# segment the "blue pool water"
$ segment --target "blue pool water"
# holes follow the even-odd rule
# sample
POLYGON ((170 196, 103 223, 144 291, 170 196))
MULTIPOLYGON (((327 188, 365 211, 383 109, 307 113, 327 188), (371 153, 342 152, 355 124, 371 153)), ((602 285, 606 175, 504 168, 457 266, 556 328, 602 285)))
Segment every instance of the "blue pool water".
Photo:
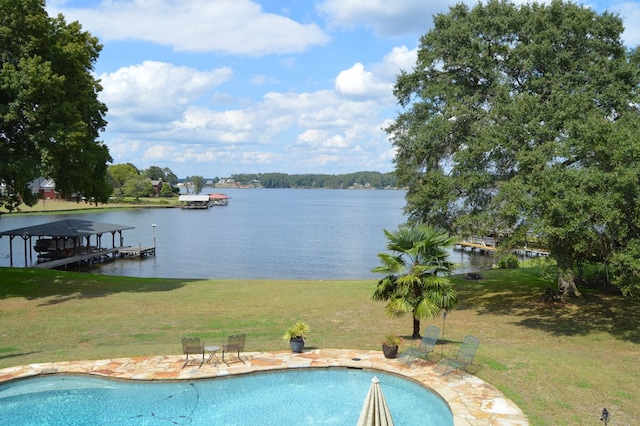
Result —
POLYGON ((51 375, 15 381, 0 385, 0 411, 3 424, 22 425, 271 425, 355 425, 373 377, 378 377, 396 426, 409 425, 453 425, 453 417, 447 404, 437 395, 411 381, 380 372, 339 368, 289 370, 210 380, 159 382, 117 381, 87 376, 51 375))

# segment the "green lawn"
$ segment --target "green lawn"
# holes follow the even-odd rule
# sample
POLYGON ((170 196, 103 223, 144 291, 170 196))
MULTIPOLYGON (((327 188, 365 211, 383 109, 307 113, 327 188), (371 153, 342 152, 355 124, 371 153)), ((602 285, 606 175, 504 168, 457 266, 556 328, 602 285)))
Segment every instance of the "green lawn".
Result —
MULTIPOLYGON (((247 350, 286 350, 289 345, 280 339, 285 329, 298 319, 308 322, 312 328, 307 347, 379 349, 385 334, 396 333, 406 337, 401 350, 410 344, 411 317, 390 319, 384 313, 383 305, 370 300, 373 281, 203 280, 148 279, 80 274, 67 272, 0 268, 0 368, 37 362, 180 353, 180 337, 199 336, 207 343, 221 343, 228 334, 247 332, 247 350)), ((444 330, 444 337, 436 351, 437 356, 455 350, 466 334, 475 334, 482 340, 474 373, 496 386, 521 407, 533 425, 598 425, 601 409, 606 407, 611 414, 611 425, 637 425, 637 409, 640 405, 640 313, 637 302, 611 293, 585 290, 583 298, 564 304, 543 303, 540 296, 547 284, 538 277, 536 267, 517 270, 494 270, 483 273, 484 280, 477 282, 454 278, 461 306, 446 317, 423 322, 423 327, 434 323, 444 330)))
POLYGON ((78 213, 119 209, 128 208, 147 208, 152 207, 156 208, 169 207, 174 207, 179 205, 178 197, 165 198, 163 197, 143 197, 136 199, 129 197, 122 198, 124 199, 113 200, 106 204, 99 204, 98 206, 85 202, 78 202, 62 200, 39 200, 37 204, 33 206, 28 206, 23 204, 19 206, 18 210, 9 213, 6 208, 0 206, 0 214, 36 214, 40 215, 45 214, 58 214, 62 212, 71 212, 78 213))

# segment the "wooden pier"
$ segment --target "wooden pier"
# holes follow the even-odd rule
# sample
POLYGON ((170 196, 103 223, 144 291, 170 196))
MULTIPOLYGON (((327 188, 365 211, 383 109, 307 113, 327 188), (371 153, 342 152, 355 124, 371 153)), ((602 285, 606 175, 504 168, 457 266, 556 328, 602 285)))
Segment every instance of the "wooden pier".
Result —
POLYGON ((35 268, 50 269, 77 263, 95 263, 103 261, 108 258, 110 254, 114 254, 120 251, 124 247, 115 247, 117 248, 103 249, 98 249, 87 253, 59 258, 45 261, 41 261, 33 265, 35 268))
POLYGON ((156 240, 154 234, 153 247, 144 247, 140 244, 136 247, 123 245, 122 231, 135 228, 130 226, 110 224, 76 219, 65 220, 0 232, 0 237, 5 235, 9 236, 9 253, 10 265, 13 266, 13 249, 12 242, 15 237, 21 237, 24 242, 24 260, 25 268, 31 266, 43 269, 65 267, 75 264, 82 265, 89 265, 119 258, 132 257, 145 258, 156 254, 156 240), (111 248, 103 248, 102 237, 111 234, 111 248), (34 252, 37 256, 37 263, 33 263, 34 252), (119 234, 119 244, 115 235, 119 234), (37 238, 34 244, 33 238, 37 238))
POLYGON ((156 247, 141 247, 123 246, 106 249, 95 249, 90 252, 77 255, 58 258, 49 260, 41 261, 33 265, 36 268, 47 269, 51 269, 69 265, 76 263, 100 263, 109 259, 112 254, 114 258, 118 254, 120 258, 131 257, 145 258, 149 256, 155 255, 156 247))
POLYGON ((464 249, 468 248, 472 251, 488 252, 492 253, 497 251, 497 248, 495 246, 491 246, 481 242, 481 243, 474 242, 461 240, 454 245, 460 246, 460 249, 464 249))
POLYGON ((128 257, 132 257, 145 258, 149 256, 155 256, 156 248, 155 246, 145 247, 140 246, 138 247, 130 247, 119 250, 119 254, 121 258, 128 257))
MULTIPOLYGON (((487 240, 483 238, 472 238, 469 240, 460 240, 454 245, 461 250, 469 249, 472 251, 478 251, 481 253, 486 253, 493 254, 498 250, 492 237, 487 240)), ((529 248, 526 246, 522 248, 516 248, 511 251, 515 254, 527 257, 532 257, 549 256, 549 252, 545 250, 541 249, 529 248)))

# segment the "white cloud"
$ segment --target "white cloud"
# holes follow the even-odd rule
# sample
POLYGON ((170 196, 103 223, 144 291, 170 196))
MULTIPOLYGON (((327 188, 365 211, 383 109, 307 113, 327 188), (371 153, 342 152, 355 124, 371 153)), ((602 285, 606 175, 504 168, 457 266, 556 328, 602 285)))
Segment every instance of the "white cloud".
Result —
POLYGON ((342 99, 333 90, 305 93, 267 93, 261 101, 242 109, 215 111, 205 106, 193 106, 186 108, 180 118, 170 123, 164 128, 143 136, 138 136, 134 133, 124 134, 116 140, 109 141, 110 149, 116 163, 122 158, 143 168, 156 164, 205 164, 211 162, 236 172, 245 165, 250 172, 274 171, 274 164, 279 164, 276 170, 290 173, 321 172, 323 167, 329 164, 347 171, 359 170, 363 167, 372 170, 385 170, 389 168, 388 160, 364 151, 361 146, 367 145, 375 152, 388 148, 388 142, 378 123, 377 115, 382 106, 374 102, 353 101, 342 99), (284 160, 287 170, 282 170, 284 160))
POLYGON ((360 62, 337 74, 334 90, 320 90, 313 92, 266 92, 260 100, 239 104, 232 97, 208 92, 231 78, 233 73, 227 67, 205 72, 190 68, 149 61, 101 76, 111 115, 109 128, 118 135, 108 142, 115 163, 131 162, 142 168, 159 164, 182 168, 191 165, 214 163, 235 173, 244 172, 279 171, 294 173, 321 172, 328 166, 346 172, 365 169, 387 171, 391 167, 389 143, 382 128, 380 113, 396 105, 390 89, 400 69, 415 60, 415 51, 401 46, 393 49, 367 71, 360 62), (143 126, 146 133, 140 133, 143 126))
POLYGON ((384 82, 378 81, 372 72, 366 71, 362 63, 357 63, 349 69, 340 72, 335 81, 335 88, 338 93, 346 97, 364 99, 372 99, 390 96, 392 89, 392 85, 384 82))
POLYGON ((625 23, 625 29, 622 37, 626 46, 636 46, 640 45, 640 28, 637 24, 640 20, 640 3, 636 2, 623 2, 621 3, 617 3, 612 5, 608 8, 611 12, 618 13, 625 23))
POLYGON ((142 127, 145 123, 164 123, 181 115, 184 108, 199 98, 210 89, 223 83, 232 77, 232 70, 226 67, 204 72, 188 67, 178 67, 168 63, 150 61, 146 61, 141 64, 122 68, 112 73, 99 75, 103 88, 99 98, 109 106, 108 119, 137 120, 142 127))
POLYGON ((255 120, 250 111, 242 110, 213 111, 204 107, 190 107, 185 112, 181 118, 172 123, 172 130, 173 137, 179 140, 191 140, 195 143, 206 143, 215 142, 225 144, 229 144, 248 143, 253 141, 252 136, 257 132, 255 128, 255 120))
POLYGON ((272 164, 282 160, 284 156, 269 152, 252 151, 250 152, 243 152, 240 158, 243 164, 250 165, 260 165, 262 166, 272 164))
MULTIPOLYGON (((401 70, 412 72, 416 60, 418 36, 430 31, 435 13, 445 13, 457 0, 320 0, 316 2, 295 0, 272 2, 265 0, 47 0, 49 15, 64 13, 68 21, 77 20, 105 46, 96 65, 104 89, 99 98, 109 106, 107 131, 102 135, 116 163, 130 162, 141 168, 156 165, 170 168, 180 176, 195 175, 217 176, 248 172, 321 173, 342 173, 364 170, 391 171, 395 152, 383 129, 397 113, 397 104, 391 90, 401 70), (336 42, 332 42, 317 22, 325 22, 336 42), (377 35, 402 38, 381 40, 377 35)), ((627 29, 623 36, 627 45, 637 44, 640 37, 638 6, 633 0, 614 0, 620 2, 605 7, 624 18, 627 29)), ((478 2, 464 0, 471 8, 478 2)))
POLYGON ((344 137, 338 134, 332 134, 328 130, 313 129, 309 129, 298 135, 296 142, 293 146, 297 149, 323 150, 333 151, 348 148, 348 144, 344 137))
POLYGON ((413 33, 424 34, 431 28, 434 14, 441 12, 458 1, 452 0, 429 1, 421 0, 327 0, 317 6, 318 11, 326 16, 331 26, 353 28, 360 26, 371 28, 378 36, 398 36, 413 33))
POLYGON ((70 20, 79 20, 85 28, 102 40, 142 40, 171 47, 176 51, 209 52, 255 56, 298 52, 302 52, 314 45, 322 45, 328 42, 329 38, 315 23, 302 24, 284 16, 263 12, 259 4, 249 0, 123 0, 119 1, 105 0, 96 8, 65 8, 61 6, 50 5, 51 13, 62 13, 70 20))
POLYGON ((175 156, 177 152, 177 148, 173 145, 167 144, 156 144, 146 149, 144 154, 144 158, 150 162, 155 164, 157 161, 166 159, 175 156))
POLYGON ((395 83, 395 79, 401 70, 412 72, 416 64, 418 48, 416 48, 409 50, 406 46, 402 46, 394 47, 391 52, 384 56, 382 64, 378 67, 378 71, 383 78, 392 79, 395 83))
POLYGON ((410 50, 405 45, 394 47, 389 53, 385 55, 381 62, 373 64, 368 71, 363 64, 358 62, 348 69, 341 71, 335 79, 335 90, 342 96, 356 100, 377 100, 389 103, 393 103, 392 96, 392 91, 397 77, 402 70, 411 72, 415 65, 417 57, 417 48, 410 50))
POLYGON ((115 160, 120 159, 126 159, 121 161, 115 161, 115 163, 124 162, 131 162, 131 160, 125 160, 131 158, 135 157, 140 151, 143 147, 143 145, 140 141, 126 138, 117 137, 109 140, 109 149, 110 153, 115 160))

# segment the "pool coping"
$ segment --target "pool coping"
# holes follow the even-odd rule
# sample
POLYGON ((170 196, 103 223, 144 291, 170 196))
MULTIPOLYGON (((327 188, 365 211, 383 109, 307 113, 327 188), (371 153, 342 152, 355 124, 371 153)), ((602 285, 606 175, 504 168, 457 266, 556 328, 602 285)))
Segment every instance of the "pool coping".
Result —
POLYGON ((459 372, 443 375, 434 371, 435 363, 420 361, 408 365, 395 359, 385 359, 381 351, 372 351, 337 349, 311 349, 298 354, 287 351, 265 352, 242 352, 240 361, 233 359, 228 363, 206 363, 200 367, 198 363, 191 363, 184 367, 185 355, 167 355, 144 357, 120 358, 86 361, 68 361, 31 364, 0 369, 0 383, 22 378, 48 374, 85 374, 126 380, 192 380, 236 375, 256 372, 295 368, 347 367, 382 371, 403 376, 418 382, 440 395, 452 410, 455 426, 524 426, 530 424, 519 407, 493 386, 470 374, 459 372))

